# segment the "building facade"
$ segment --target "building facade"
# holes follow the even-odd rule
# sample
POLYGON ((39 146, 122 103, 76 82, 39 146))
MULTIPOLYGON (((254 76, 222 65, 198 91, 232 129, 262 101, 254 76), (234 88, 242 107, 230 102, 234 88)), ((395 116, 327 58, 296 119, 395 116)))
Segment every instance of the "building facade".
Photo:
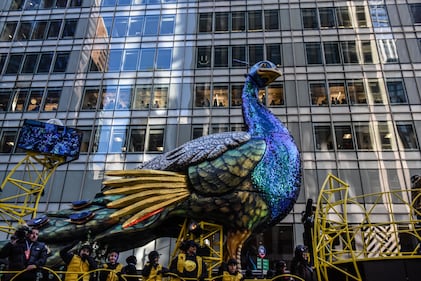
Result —
POLYGON ((67 207, 71 201, 93 198, 100 190, 105 170, 134 169, 138 164, 199 136, 220 132, 244 129, 241 112, 241 92, 247 67, 264 58, 282 66, 283 76, 260 94, 262 100, 286 125, 292 133, 302 154, 303 166, 303 181, 301 194, 292 213, 275 228, 259 238, 272 249, 268 254, 275 259, 291 257, 295 243, 302 243, 301 214, 308 198, 316 200, 321 186, 329 172, 350 184, 352 196, 373 192, 409 188, 411 176, 421 172, 421 150, 421 1, 411 0, 357 1, 297 1, 255 0, 241 1, 173 0, 3 0, 0 5, 0 175, 3 179, 25 154, 14 146, 23 119, 59 119, 66 125, 83 130, 82 148, 79 159, 59 168, 50 180, 41 201, 40 213, 67 207))

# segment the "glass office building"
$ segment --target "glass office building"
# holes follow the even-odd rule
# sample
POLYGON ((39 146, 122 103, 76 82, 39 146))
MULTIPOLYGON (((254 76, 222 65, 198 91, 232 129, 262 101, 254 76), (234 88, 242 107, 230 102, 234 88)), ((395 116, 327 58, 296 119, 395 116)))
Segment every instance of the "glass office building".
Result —
POLYGON ((421 173, 421 101, 421 1, 411 0, 357 1, 297 1, 256 0, 240 1, 178 0, 2 0, 0 6, 0 174, 3 179, 23 156, 14 146, 23 119, 59 119, 66 125, 83 130, 82 150, 78 160, 60 167, 51 178, 42 198, 40 212, 67 208, 71 201, 92 198, 100 190, 105 170, 134 169, 140 163, 202 135, 244 129, 241 111, 241 92, 248 65, 266 59, 282 66, 283 76, 260 94, 262 101, 287 125, 302 153, 303 167, 302 191, 293 212, 276 227, 259 238, 271 246, 272 258, 291 257, 295 243, 302 243, 301 213, 308 198, 315 200, 328 173, 332 173, 351 185, 351 195, 408 188, 412 175, 421 173))

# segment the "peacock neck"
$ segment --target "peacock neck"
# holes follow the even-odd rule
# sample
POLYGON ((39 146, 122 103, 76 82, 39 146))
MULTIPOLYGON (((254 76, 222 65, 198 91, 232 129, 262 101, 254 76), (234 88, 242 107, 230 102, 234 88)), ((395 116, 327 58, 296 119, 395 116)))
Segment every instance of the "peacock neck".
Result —
POLYGON ((286 129, 282 124, 279 119, 272 114, 261 102, 258 97, 259 88, 253 79, 249 75, 246 80, 243 90, 242 97, 242 105, 244 121, 248 128, 249 133, 253 136, 258 136, 263 137, 278 132, 284 132, 286 129))

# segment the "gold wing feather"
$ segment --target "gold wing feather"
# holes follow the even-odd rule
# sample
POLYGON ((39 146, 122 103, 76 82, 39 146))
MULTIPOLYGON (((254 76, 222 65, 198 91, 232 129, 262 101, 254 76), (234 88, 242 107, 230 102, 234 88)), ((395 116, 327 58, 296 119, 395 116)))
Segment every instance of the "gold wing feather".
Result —
POLYGON ((105 174, 108 176, 117 176, 122 178, 116 179, 112 179, 104 181, 105 188, 104 195, 122 195, 124 196, 107 204, 107 208, 119 208, 119 210, 111 214, 111 218, 120 218, 126 216, 130 216, 123 224, 123 228, 131 226, 151 216, 160 212, 166 207, 182 200, 190 195, 188 188, 188 180, 186 176, 180 173, 166 171, 152 170, 145 170, 140 169, 136 170, 130 170, 110 171, 105 174))

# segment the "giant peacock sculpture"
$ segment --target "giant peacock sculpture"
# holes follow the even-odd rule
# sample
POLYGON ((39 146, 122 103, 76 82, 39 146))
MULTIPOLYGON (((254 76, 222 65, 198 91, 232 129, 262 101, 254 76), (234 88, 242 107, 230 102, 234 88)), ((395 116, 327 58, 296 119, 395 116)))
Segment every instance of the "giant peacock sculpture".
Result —
POLYGON ((226 249, 229 257, 239 258, 243 244, 257 228, 261 230, 278 222, 290 212, 298 195, 301 182, 301 168, 300 155, 292 137, 285 126, 262 104, 258 97, 258 91, 268 85, 281 75, 280 70, 270 61, 263 61, 254 65, 247 76, 242 95, 242 109, 247 131, 215 134, 198 138, 142 164, 135 170, 111 171, 106 174, 116 178, 103 181, 103 190, 85 206, 80 206, 75 214, 75 209, 63 210, 48 214, 48 223, 40 228, 40 236, 50 247, 59 249, 75 240, 86 240, 87 231, 92 239, 111 248, 122 251, 141 246, 159 237, 176 237, 181 223, 187 218, 212 222, 223 225, 226 236, 226 249))

